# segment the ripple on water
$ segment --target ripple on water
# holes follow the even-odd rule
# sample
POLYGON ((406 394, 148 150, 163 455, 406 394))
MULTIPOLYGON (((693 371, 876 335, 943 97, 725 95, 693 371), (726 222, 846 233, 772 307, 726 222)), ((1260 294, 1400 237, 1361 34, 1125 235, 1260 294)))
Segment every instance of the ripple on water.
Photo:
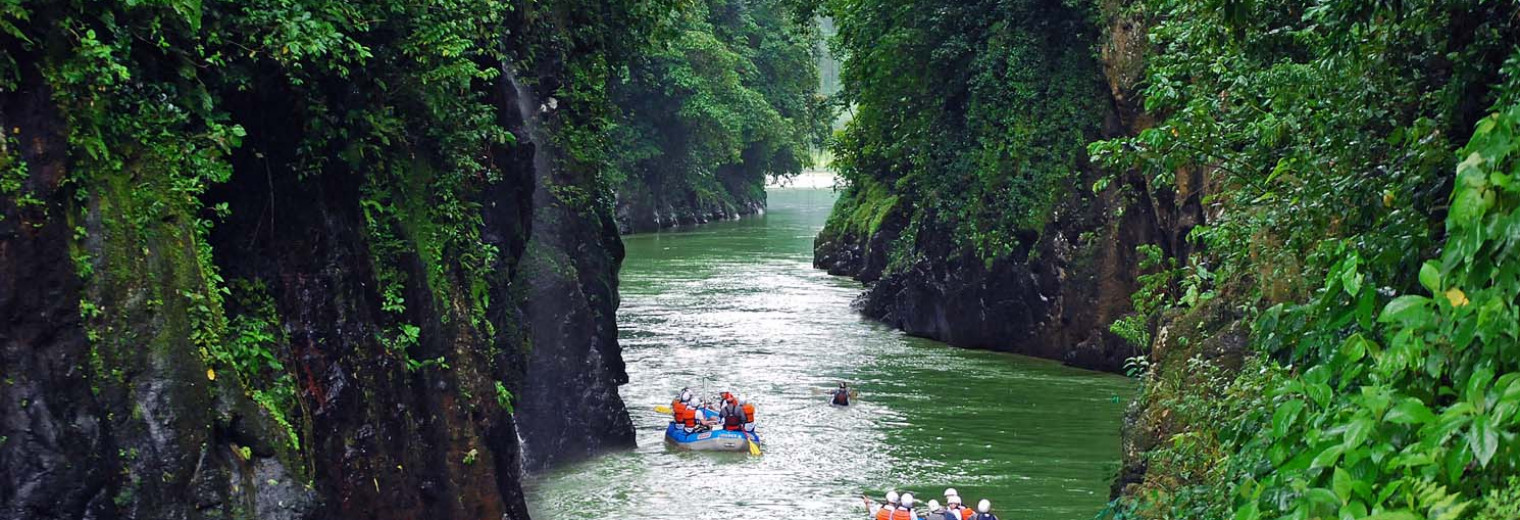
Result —
POLYGON ((638 448, 552 471, 529 481, 529 505, 535 519, 688 517, 693 503, 747 507, 746 518, 776 515, 816 517, 863 514, 859 493, 878 495, 890 487, 918 492, 925 501, 951 485, 969 499, 991 498, 1005 518, 1088 519, 1106 503, 1108 483, 1118 464, 1118 431, 1123 400, 1132 389, 1128 380, 1021 357, 951 348, 905 335, 860 317, 848 307, 860 290, 858 284, 811 268, 812 237, 824 222, 835 195, 827 190, 783 189, 770 192, 770 209, 764 217, 714 224, 692 231, 624 237, 628 252, 621 276, 620 336, 631 381, 620 389, 638 429, 638 448), (730 388, 757 404, 765 455, 675 452, 663 446, 664 416, 651 411, 684 385, 711 393, 730 388), (864 394, 855 407, 829 407, 818 391, 851 380, 864 394))

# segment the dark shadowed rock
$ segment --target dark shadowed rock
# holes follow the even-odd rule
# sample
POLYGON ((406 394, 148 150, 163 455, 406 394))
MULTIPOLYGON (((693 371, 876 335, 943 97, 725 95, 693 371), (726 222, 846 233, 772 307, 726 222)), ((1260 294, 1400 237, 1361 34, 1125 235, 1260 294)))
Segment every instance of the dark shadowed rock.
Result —
MULTIPOLYGON (((308 95, 279 80, 218 94, 217 105, 248 134, 229 155, 232 177, 200 195, 203 206, 226 203, 229 215, 198 235, 195 216, 178 210, 144 219, 130 204, 164 195, 140 184, 157 173, 130 162, 104 179, 65 180, 71 158, 68 131, 31 52, 14 52, 21 88, 0 93, 0 148, 20 143, 27 191, 45 204, 24 206, 0 196, 0 499, 0 517, 9 520, 103 518, 170 520, 207 518, 322 519, 527 519, 521 484, 524 467, 543 468, 604 450, 633 446, 633 428, 616 388, 627 380, 616 337, 617 277, 623 249, 609 208, 571 209, 548 194, 547 184, 595 189, 595 173, 555 162, 539 116, 521 109, 529 93, 502 85, 489 96, 501 125, 519 136, 519 145, 485 146, 482 152, 503 176, 464 202, 481 213, 481 239, 498 253, 481 286, 468 285, 455 258, 423 260, 420 236, 402 226, 388 230, 400 245, 380 257, 364 210, 366 173, 335 159, 315 174, 301 163, 308 95), (233 303, 207 304, 208 272, 267 291, 279 373, 288 377, 294 408, 277 418, 231 368, 208 362, 202 320, 233 319, 249 311, 233 303), (387 310, 376 280, 379 268, 399 272, 404 311, 387 310), (402 324, 416 327, 415 342, 398 348, 390 336, 402 324), (483 316, 453 304, 474 291, 485 302, 483 316)), ((536 84, 552 90, 564 61, 539 59, 536 84)), ((341 98, 351 93, 347 83, 328 91, 341 98)))
POLYGON ((815 265, 833 274, 853 276, 868 286, 856 305, 863 314, 913 334, 961 346, 1011 352, 1058 360, 1074 366, 1117 372, 1136 349, 1108 331, 1108 324, 1128 312, 1138 270, 1134 249, 1156 233, 1146 209, 1130 207, 1121 212, 1121 197, 1115 189, 1095 195, 1075 191, 1073 197, 1059 205, 1054 219, 1041 234, 1021 237, 1025 248, 987 263, 960 250, 949 232, 924 228, 915 235, 915 259, 908 267, 889 267, 887 250, 906 224, 895 210, 864 245, 858 235, 821 234, 815 245, 815 265))

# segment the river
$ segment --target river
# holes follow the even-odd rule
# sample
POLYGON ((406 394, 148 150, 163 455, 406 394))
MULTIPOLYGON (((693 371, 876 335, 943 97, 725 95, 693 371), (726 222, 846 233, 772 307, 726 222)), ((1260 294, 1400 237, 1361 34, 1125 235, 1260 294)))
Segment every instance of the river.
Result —
POLYGON ((987 497, 1004 520, 1087 520, 1104 507, 1119 458, 1119 431, 1123 407, 1136 385, 1123 377, 1068 368, 1052 362, 1013 355, 955 348, 909 336, 858 316, 848 306, 861 287, 850 279, 830 276, 811 267, 812 239, 826 219, 835 196, 828 189, 786 188, 770 190, 769 211, 763 216, 680 231, 626 236, 627 257, 621 273, 621 342, 631 381, 620 389, 638 430, 638 449, 611 454, 535 476, 528 483, 530 513, 538 520, 709 518, 866 518, 860 494, 878 497, 888 489, 911 490, 924 502, 953 486, 970 502, 987 497), (712 393, 729 389, 755 403, 764 455, 679 452, 665 446, 662 436, 668 417, 653 411, 684 385, 712 393), (835 408, 819 393, 842 380, 851 382, 862 392, 855 407, 835 408))

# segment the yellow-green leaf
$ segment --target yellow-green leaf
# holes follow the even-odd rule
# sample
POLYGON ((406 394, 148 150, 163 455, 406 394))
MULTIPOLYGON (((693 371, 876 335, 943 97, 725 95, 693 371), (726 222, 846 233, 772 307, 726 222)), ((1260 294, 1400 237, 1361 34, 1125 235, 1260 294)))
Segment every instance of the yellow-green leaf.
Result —
POLYGON ((1445 296, 1453 307, 1461 307, 1467 305, 1469 301, 1465 294, 1461 289, 1453 287, 1445 292, 1445 296))

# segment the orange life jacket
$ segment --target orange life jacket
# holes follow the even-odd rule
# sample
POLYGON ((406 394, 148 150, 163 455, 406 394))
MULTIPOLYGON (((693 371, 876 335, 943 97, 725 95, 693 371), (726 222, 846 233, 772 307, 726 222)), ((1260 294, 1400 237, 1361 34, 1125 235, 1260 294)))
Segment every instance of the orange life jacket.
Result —
POLYGON ((689 407, 679 399, 675 399, 672 403, 671 407, 673 416, 676 421, 679 421, 681 417, 682 411, 689 407))
POLYGON ((745 418, 745 423, 750 423, 755 422, 755 408, 752 404, 745 402, 742 406, 742 410, 744 414, 745 418))
POLYGON ((694 428, 698 425, 697 414, 697 409, 683 406, 681 410, 677 412, 677 422, 688 428, 694 428))
POLYGON ((891 520, 892 516, 892 512, 885 505, 878 510, 875 519, 876 520, 891 520))
POLYGON ((891 520, 917 520, 908 508, 899 508, 891 513, 891 520))

